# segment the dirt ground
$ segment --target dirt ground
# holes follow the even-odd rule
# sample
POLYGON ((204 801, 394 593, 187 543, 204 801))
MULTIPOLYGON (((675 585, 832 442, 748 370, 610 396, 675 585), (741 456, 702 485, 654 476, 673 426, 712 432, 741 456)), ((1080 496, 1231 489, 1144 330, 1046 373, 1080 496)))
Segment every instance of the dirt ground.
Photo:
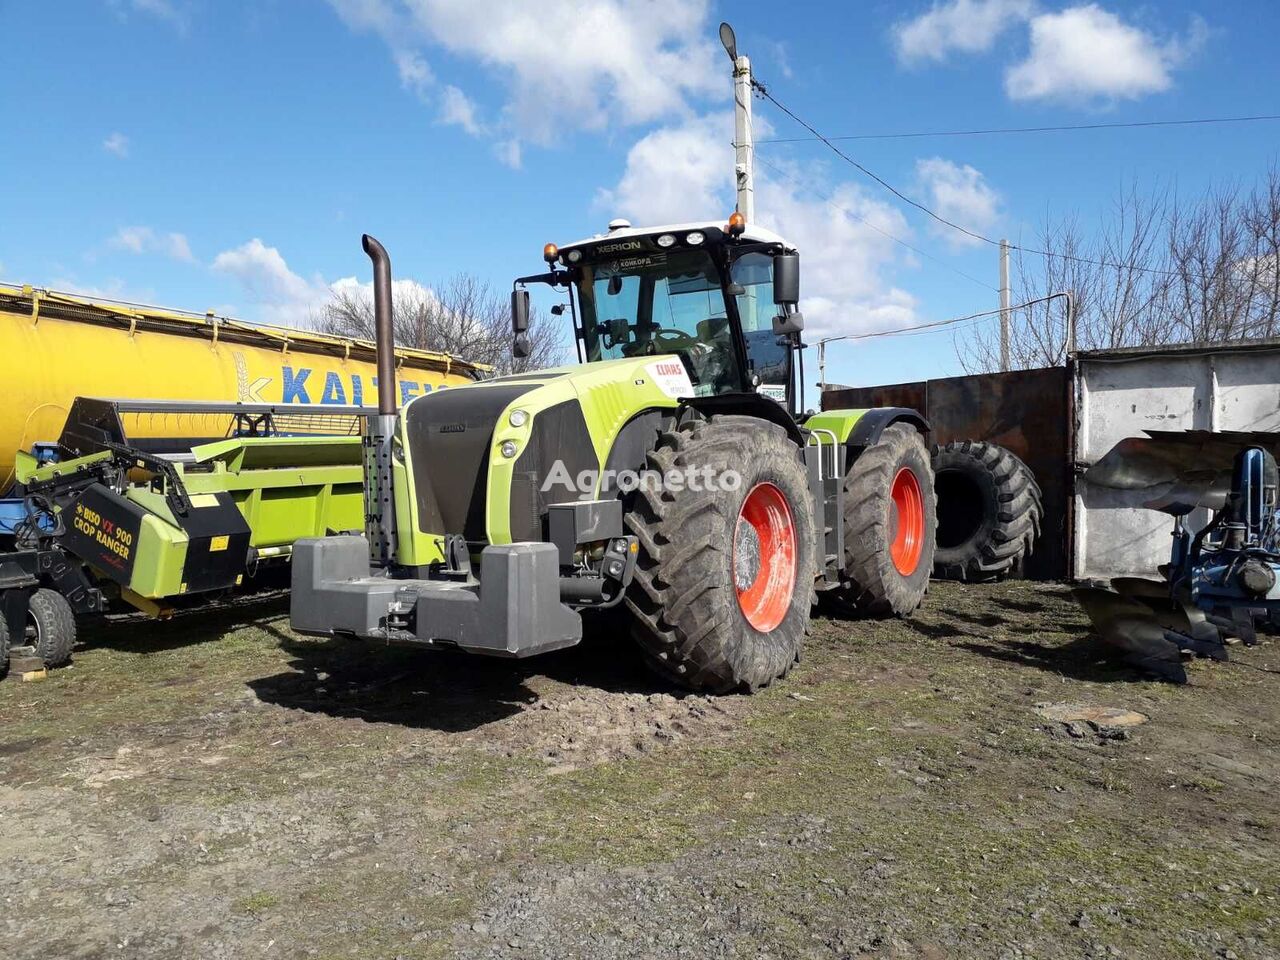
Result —
POLYGON ((1280 761, 1280 645, 1233 650, 1232 664, 1193 663, 1186 688, 1150 683, 1105 657, 1063 587, 1021 584, 963 588, 939 583, 911 622, 817 621, 804 661, 789 680, 753 697, 682 697, 650 678, 624 638, 597 635, 578 649, 519 663, 301 639, 288 632, 286 600, 272 598, 160 624, 128 620, 94 628, 72 665, 37 683, 0 683, 0 957, 86 957, 881 957, 885 958, 1280 957, 1280 761), (1133 728, 1045 718, 1043 704, 1126 708, 1150 719, 1133 728))

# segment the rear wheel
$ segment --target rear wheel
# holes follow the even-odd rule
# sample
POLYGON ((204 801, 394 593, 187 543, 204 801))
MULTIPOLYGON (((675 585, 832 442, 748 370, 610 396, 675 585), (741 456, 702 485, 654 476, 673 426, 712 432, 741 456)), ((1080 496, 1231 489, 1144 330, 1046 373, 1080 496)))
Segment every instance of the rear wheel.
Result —
POLYGON ((66 598, 55 591, 47 588, 40 588, 30 597, 28 612, 27 643, 34 647, 36 655, 44 661, 46 667, 57 667, 69 662, 76 639, 76 624, 74 614, 66 598))
POLYGON ((668 679, 691 689, 717 693, 755 690, 786 674, 799 657, 809 618, 814 575, 812 505, 800 452, 781 427, 747 416, 721 416, 706 420, 689 420, 663 435, 647 459, 647 469, 667 478, 675 474, 699 479, 681 488, 666 482, 661 490, 645 485, 635 493, 625 522, 640 544, 635 578, 627 596, 634 635, 654 669, 668 679))
POLYGON ((936 518, 936 501, 928 452, 918 431, 908 423, 895 423, 886 428, 877 442, 864 450, 850 468, 844 484, 844 566, 841 586, 823 595, 838 614, 869 616, 905 616, 918 608, 926 591, 934 553, 936 518))

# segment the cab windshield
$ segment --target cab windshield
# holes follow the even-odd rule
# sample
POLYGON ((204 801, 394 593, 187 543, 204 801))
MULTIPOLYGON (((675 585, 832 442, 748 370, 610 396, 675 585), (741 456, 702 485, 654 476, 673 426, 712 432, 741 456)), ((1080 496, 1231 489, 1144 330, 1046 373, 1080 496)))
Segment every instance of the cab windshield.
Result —
POLYGON ((622 259, 583 263, 577 283, 587 360, 591 361, 674 353, 682 359, 697 395, 704 396, 741 390, 744 383, 726 310, 720 271, 707 251, 698 248, 643 253, 622 259))

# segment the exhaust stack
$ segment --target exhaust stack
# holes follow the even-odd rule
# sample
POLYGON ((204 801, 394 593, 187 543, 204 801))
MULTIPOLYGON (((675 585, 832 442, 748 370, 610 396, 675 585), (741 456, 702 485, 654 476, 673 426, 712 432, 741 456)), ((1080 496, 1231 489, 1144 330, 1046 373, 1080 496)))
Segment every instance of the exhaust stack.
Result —
POLYGON ((378 378, 378 412, 367 416, 362 438, 365 529, 371 563, 376 567, 389 568, 395 561, 397 546, 392 466, 393 439, 396 431, 398 405, 395 361, 390 259, 382 244, 366 233, 362 238, 362 248, 373 263, 375 332, 378 378))
POLYGON ((389 256, 381 242, 366 233, 362 237, 362 247, 374 265, 373 292, 378 378, 378 410, 380 415, 394 415, 397 411, 394 347, 394 335, 390 263, 389 256))

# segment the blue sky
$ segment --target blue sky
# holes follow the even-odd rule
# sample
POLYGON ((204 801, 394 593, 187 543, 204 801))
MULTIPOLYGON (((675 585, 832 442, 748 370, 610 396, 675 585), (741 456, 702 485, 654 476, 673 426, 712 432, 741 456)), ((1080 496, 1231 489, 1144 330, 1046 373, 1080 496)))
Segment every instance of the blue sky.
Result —
MULTIPOLYGON (((722 218, 733 206, 729 65, 715 35, 720 18, 731 19, 756 72, 778 99, 830 135, 1088 123, 1280 113, 1274 41, 1280 34, 1280 4, 1269 2, 1060 3, 1044 0, 800 3, 585 0, 576 3, 436 0, 86 0, 56 3, 0 2, 7 51, 0 81, 5 228, 0 234, 0 278, 274 322, 303 322, 344 278, 368 278, 358 236, 368 230, 388 245, 397 276, 427 285, 466 269, 504 289, 514 275, 537 271, 542 244, 596 233, 614 214, 644 220, 722 218)), ((1045 216, 1103 217, 1122 185, 1173 186, 1190 194, 1226 181, 1249 184, 1277 158, 1280 122, 990 137, 863 140, 844 145, 859 161, 908 193, 987 235, 1029 240, 1045 216)), ((761 145, 758 218, 800 244, 810 334, 859 333, 975 312, 996 305, 996 252, 939 231, 816 143, 761 145), (925 260, 885 236, 886 232, 929 253, 925 260)), ((959 373, 952 333, 832 345, 828 378, 862 385, 959 373)), ((804 132, 768 105, 757 102, 758 136, 795 137, 804 132)))

